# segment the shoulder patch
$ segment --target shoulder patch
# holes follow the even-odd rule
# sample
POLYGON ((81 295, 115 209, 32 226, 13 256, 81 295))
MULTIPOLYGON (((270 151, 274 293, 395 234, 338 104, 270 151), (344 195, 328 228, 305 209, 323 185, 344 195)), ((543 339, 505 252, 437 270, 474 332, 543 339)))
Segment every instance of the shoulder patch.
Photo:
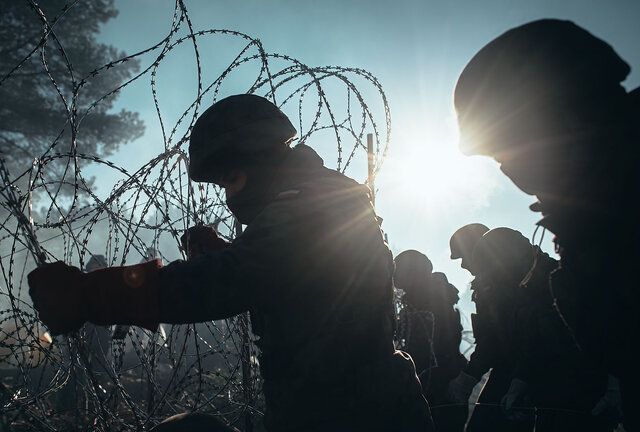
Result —
POLYGON ((289 189, 291 190, 286 190, 281 192, 276 196, 276 200, 280 200, 289 199, 296 197, 300 193, 300 189, 289 189))

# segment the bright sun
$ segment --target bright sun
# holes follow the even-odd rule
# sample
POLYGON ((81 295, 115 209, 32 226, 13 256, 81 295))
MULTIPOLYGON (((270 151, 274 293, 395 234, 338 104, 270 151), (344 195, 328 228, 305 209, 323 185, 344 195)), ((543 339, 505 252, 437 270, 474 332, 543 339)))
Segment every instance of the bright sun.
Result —
POLYGON ((438 129, 406 131, 393 142, 391 150, 379 177, 379 188, 385 190, 385 194, 401 205, 405 202, 418 211, 436 211, 442 213, 471 206, 475 207, 485 205, 490 192, 496 185, 497 171, 494 163, 487 158, 467 157, 461 154, 458 149, 458 135, 456 125, 444 125, 438 129))

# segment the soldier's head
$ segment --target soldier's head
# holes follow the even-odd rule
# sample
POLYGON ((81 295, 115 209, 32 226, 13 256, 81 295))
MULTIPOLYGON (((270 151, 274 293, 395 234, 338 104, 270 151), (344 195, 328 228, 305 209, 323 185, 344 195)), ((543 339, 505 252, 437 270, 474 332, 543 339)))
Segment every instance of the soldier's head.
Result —
POLYGON ((431 261, 421 252, 414 250, 406 250, 398 255, 395 259, 394 285, 398 288, 404 291, 404 301, 422 307, 441 307, 444 305, 452 306, 458 302, 459 298, 458 290, 453 285, 449 283, 445 274, 440 272, 433 272, 433 267, 431 261))
POLYGON ((215 103, 198 118, 191 133, 189 149, 190 160, 189 169, 190 178, 195 181, 215 183, 225 189, 228 207, 243 224, 250 222, 264 204, 256 202, 263 199, 264 190, 275 170, 289 149, 292 141, 296 135, 296 131, 287 116, 275 105, 265 98, 250 94, 242 94, 228 97, 215 103))
POLYGON ((630 134, 637 136, 637 104, 620 84, 631 70, 608 44, 571 22, 551 19, 546 19, 529 23, 508 31, 485 46, 468 63, 459 77, 454 96, 461 136, 460 148, 466 155, 479 154, 491 156, 501 164, 501 170, 525 192, 550 200, 564 200, 592 177, 601 175, 603 161, 613 161, 630 134))
POLYGON ((486 281, 500 285, 518 286, 532 267, 535 254, 533 245, 518 231, 504 227, 500 227, 487 231, 477 242, 473 251, 473 260, 477 275, 486 281))
POLYGON ((460 228, 453 234, 450 241, 451 260, 461 259, 461 267, 467 270, 472 274, 475 275, 475 273, 472 262, 472 255, 473 249, 476 243, 489 229, 485 225, 478 223, 471 223, 460 228))
POLYGON ((395 266, 394 279, 394 283, 396 287, 406 292, 419 287, 422 288, 433 272, 433 267, 431 261, 423 254, 416 250, 406 250, 399 254, 394 260, 395 266))
POLYGON ((437 290, 436 294, 438 301, 439 301, 450 306, 457 304, 460 298, 458 289, 454 285, 449 282, 447 277, 444 273, 440 272, 433 272, 431 280, 431 288, 437 290))

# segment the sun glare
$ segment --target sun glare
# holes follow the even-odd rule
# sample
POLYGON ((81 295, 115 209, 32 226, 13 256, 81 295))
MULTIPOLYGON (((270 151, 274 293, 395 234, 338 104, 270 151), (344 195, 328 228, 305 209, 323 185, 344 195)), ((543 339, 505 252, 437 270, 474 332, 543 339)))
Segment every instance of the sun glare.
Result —
POLYGON ((380 183, 384 182, 385 194, 389 194, 399 205, 411 207, 418 211, 443 212, 481 207, 486 205, 488 195, 496 185, 497 170, 492 161, 487 158, 469 157, 462 155, 458 149, 458 134, 455 125, 446 124, 439 128, 429 128, 406 131, 393 142, 391 150, 380 177, 380 183))

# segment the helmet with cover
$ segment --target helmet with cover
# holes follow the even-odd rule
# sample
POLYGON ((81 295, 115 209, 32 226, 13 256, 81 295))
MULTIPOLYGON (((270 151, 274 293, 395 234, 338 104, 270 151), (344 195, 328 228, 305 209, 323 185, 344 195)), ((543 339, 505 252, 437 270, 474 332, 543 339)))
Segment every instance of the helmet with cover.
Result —
POLYGON ((190 162, 189 167, 189 175, 193 181, 217 182, 226 170, 236 168, 259 158, 264 154, 275 151, 288 149, 297 132, 288 118, 277 106, 267 99, 253 94, 242 94, 228 97, 215 103, 198 118, 191 133, 189 149, 190 162))
POLYGON ((517 285, 524 279, 534 262, 535 250, 531 243, 519 231, 504 227, 499 227, 488 231, 478 240, 473 250, 473 262, 478 276, 485 280, 513 285, 517 285))
POLYGON ((394 261, 395 265, 394 279, 394 283, 396 287, 406 292, 423 286, 432 273, 433 269, 433 265, 426 255, 416 250, 405 250, 396 257, 394 261))
POLYGON ((516 185, 529 194, 565 197, 575 192, 579 183, 584 182, 603 154, 617 154, 616 145, 622 145, 624 139, 617 137, 635 124, 631 98, 620 84, 630 72, 628 64, 620 58, 610 45, 570 21, 543 19, 509 30, 482 48, 467 64, 457 82, 454 98, 461 135, 460 147, 463 153, 489 155, 501 163, 501 169, 516 185))

